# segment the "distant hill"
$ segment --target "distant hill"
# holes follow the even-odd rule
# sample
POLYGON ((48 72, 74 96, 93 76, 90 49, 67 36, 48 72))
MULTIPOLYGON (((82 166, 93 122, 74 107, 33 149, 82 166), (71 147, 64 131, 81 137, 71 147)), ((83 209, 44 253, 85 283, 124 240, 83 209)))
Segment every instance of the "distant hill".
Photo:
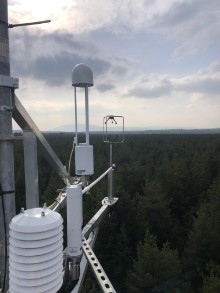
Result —
MULTIPOLYGON (((125 125, 125 132, 128 133, 128 132, 144 134, 211 134, 220 133, 220 128, 216 128, 198 129, 183 128, 173 129, 174 128, 167 129, 155 127, 156 128, 136 127, 126 127, 125 125)), ((49 132, 75 132, 75 126, 73 125, 67 124, 69 125, 63 125, 50 130, 49 132)), ((103 126, 91 125, 90 126, 89 128, 91 132, 102 132, 103 130, 103 126)), ((79 123, 78 127, 78 131, 80 132, 84 132, 85 130, 85 125, 79 123)), ((117 131, 117 127, 114 127, 115 131, 117 131)), ((119 126, 118 130, 121 131, 121 129, 119 126)))

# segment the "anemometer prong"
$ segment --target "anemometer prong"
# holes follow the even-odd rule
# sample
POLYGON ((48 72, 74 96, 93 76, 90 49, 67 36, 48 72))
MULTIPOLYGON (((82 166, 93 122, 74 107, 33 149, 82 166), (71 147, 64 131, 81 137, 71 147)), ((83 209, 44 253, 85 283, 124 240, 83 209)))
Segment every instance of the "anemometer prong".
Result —
POLYGON ((8 28, 12 28, 22 26, 39 25, 38 24, 50 23, 52 21, 50 20, 45 20, 43 21, 30 22, 26 23, 14 24, 8 24, 8 28))
POLYGON ((109 117, 108 115, 106 119, 107 119, 105 122, 106 125, 109 119, 110 120, 111 120, 112 125, 113 123, 117 124, 117 120, 116 122, 115 117, 114 115, 109 115, 109 117))
POLYGON ((112 144, 113 143, 122 143, 124 140, 124 117, 122 116, 110 115, 108 115, 103 118, 103 140, 104 142, 112 144), (116 124, 118 128, 114 129, 114 127, 116 124))

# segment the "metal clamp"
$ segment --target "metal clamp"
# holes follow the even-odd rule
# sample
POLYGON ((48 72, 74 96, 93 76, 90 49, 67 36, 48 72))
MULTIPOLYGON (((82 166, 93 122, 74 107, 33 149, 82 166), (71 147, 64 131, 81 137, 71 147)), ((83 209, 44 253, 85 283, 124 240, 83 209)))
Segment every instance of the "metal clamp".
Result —
POLYGON ((10 76, 0 75, 0 86, 5 87, 7 87, 15 89, 19 88, 19 80, 18 78, 14 78, 10 76))
POLYGON ((117 202, 118 198, 113 198, 112 202, 108 197, 105 197, 102 201, 102 205, 112 206, 117 202))

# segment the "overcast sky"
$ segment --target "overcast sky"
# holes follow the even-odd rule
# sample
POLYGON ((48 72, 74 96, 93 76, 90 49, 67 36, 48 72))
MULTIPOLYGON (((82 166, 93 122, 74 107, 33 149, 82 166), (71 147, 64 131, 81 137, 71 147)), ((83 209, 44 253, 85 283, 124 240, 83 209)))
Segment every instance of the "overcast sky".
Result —
MULTIPOLYGON (((10 29, 11 76, 20 78, 20 88, 15 92, 36 123, 41 130, 50 130, 62 125, 74 125, 74 92, 71 83, 71 73, 74 66, 79 63, 85 63, 93 70, 94 78, 94 86, 89 89, 90 117, 90 124, 101 126, 103 117, 109 114, 125 116, 125 126, 153 128, 220 128, 220 0, 139 0, 135 1, 123 0, 8 0, 9 8, 9 23, 15 23, 51 19, 51 23, 38 26, 22 27, 10 29)), ((81 90, 77 91, 79 123, 84 123, 84 96, 81 90)))

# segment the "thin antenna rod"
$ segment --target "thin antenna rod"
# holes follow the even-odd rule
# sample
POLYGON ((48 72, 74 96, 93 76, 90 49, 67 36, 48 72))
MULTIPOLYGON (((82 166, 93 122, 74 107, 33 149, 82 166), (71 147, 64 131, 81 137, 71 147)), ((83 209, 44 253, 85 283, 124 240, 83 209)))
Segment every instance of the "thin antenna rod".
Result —
POLYGON ((75 133, 76 137, 75 135, 76 139, 76 145, 78 145, 78 131, 77 122, 78 124, 77 119, 77 104, 76 91, 76 87, 74 87, 74 93, 75 107, 75 133))
POLYGON ((85 90, 85 114, 86 118, 85 116, 86 122, 86 144, 89 145, 89 112, 88 97, 88 85, 86 85, 85 90))
POLYGON ((42 21, 32 22, 17 24, 8 24, 8 28, 12 28, 22 26, 39 25, 38 24, 50 23, 52 21, 50 20, 46 20, 42 21))

